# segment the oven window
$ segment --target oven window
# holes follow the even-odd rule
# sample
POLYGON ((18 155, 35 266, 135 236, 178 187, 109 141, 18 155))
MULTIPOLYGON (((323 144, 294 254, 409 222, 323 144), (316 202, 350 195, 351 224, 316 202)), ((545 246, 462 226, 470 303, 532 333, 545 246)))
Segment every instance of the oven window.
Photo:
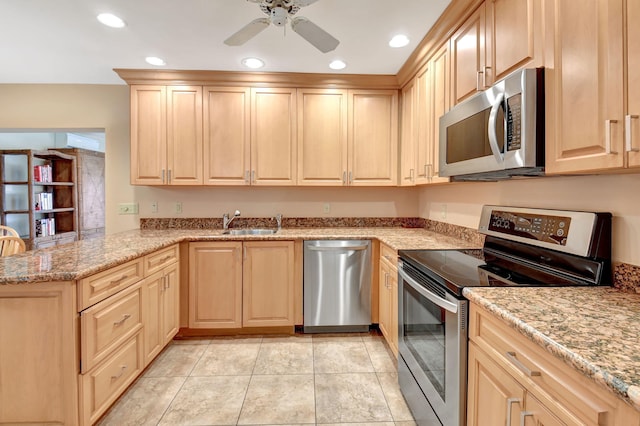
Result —
POLYGON ((445 338, 445 331, 446 311, 421 295, 407 284, 403 288, 403 341, 444 402, 445 398, 445 361, 446 357, 445 338))

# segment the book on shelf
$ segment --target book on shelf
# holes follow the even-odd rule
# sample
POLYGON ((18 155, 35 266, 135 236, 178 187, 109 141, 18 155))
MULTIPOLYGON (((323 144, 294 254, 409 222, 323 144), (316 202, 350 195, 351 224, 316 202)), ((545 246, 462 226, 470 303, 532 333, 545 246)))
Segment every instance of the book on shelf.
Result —
POLYGON ((48 183, 52 182, 52 167, 48 163, 44 165, 38 165, 34 166, 34 181, 40 183, 48 183))
POLYGON ((45 218, 43 219, 37 219, 35 225, 35 236, 37 237, 52 236, 56 234, 55 227, 55 218, 45 218))
POLYGON ((35 204, 34 208, 36 211, 41 210, 53 210, 53 193, 37 193, 35 199, 35 204))

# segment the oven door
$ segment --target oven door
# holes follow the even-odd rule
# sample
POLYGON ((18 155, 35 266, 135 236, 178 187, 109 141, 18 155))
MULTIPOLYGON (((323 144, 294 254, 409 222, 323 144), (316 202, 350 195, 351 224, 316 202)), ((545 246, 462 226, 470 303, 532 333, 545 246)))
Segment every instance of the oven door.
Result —
POLYGON ((430 408, 443 426, 464 426, 466 409, 467 333, 467 301, 458 299, 445 291, 440 291, 438 284, 401 261, 398 266, 399 278, 399 342, 398 373, 401 390, 419 424, 434 424, 430 408))

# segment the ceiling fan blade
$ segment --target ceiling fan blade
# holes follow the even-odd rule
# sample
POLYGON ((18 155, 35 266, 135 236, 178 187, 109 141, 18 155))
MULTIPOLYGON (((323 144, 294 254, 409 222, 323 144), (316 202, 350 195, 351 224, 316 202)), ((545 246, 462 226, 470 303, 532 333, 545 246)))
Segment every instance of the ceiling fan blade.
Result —
POLYGON ((252 38, 265 29, 269 26, 270 22, 268 18, 259 18, 252 21, 248 24, 232 35, 224 41, 225 44, 231 46, 238 46, 242 45, 252 38))
POLYGON ((311 44, 324 53, 334 50, 339 45, 339 41, 324 30, 309 20, 303 17, 299 17, 291 19, 291 28, 311 44))
POLYGON ((305 7, 310 5, 314 3, 319 0, 293 0, 293 3, 300 7, 305 7))

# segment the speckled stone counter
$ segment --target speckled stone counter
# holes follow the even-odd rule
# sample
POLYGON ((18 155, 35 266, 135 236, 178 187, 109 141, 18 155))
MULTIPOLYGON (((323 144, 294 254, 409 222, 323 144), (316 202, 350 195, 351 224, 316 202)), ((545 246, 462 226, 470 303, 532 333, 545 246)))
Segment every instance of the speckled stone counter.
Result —
POLYGON ((640 295, 625 293, 610 287, 552 288, 521 288, 466 288, 463 293, 469 300, 479 305, 563 361, 594 381, 610 389, 623 398, 638 403, 635 391, 640 384, 640 295))
POLYGON ((67 281, 82 278, 152 252, 167 246, 183 241, 248 240, 289 240, 312 239, 377 239, 395 249, 429 249, 472 248, 478 245, 445 235, 422 229, 388 228, 284 228, 275 234, 255 236, 239 236, 223 235, 222 229, 172 230, 134 230, 89 240, 84 240, 56 247, 32 251, 8 257, 0 258, 0 284, 19 283, 30 283, 54 281, 67 281))

